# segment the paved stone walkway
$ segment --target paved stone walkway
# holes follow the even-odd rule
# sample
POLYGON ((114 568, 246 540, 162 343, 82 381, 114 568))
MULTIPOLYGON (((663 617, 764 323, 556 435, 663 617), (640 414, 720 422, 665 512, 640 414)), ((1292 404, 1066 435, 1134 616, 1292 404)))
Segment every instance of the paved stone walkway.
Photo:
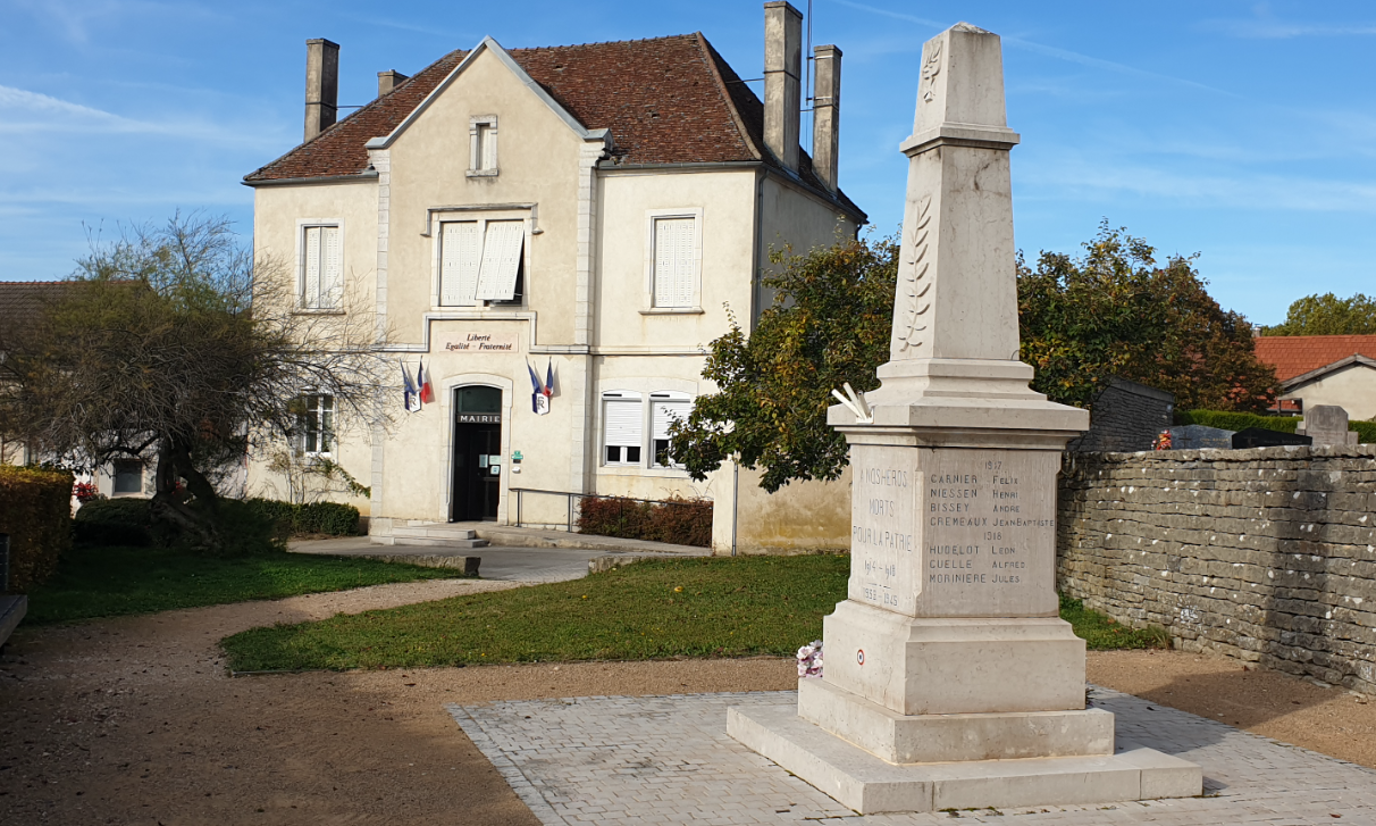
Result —
POLYGON ((817 823, 845 826, 923 826, 953 822, 1072 826, 1105 826, 1146 823, 1179 826, 1354 824, 1376 826, 1376 772, 1117 692, 1094 689, 1093 704, 1117 714, 1117 737, 1198 762, 1204 769, 1205 797, 1099 806, 945 812, 911 815, 857 815, 726 735, 726 709, 733 705, 796 705, 795 692, 705 694, 656 697, 595 697, 448 707, 459 724, 546 826, 589 824, 702 824, 706 826, 817 823))

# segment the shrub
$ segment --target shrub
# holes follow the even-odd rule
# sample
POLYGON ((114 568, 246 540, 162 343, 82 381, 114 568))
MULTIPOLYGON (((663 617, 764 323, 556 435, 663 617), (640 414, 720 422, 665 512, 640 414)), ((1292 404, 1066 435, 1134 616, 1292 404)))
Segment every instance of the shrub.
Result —
POLYGON ((357 533, 360 517, 358 509, 351 505, 329 502, 318 502, 302 505, 276 500, 254 498, 243 501, 245 505, 254 513, 276 525, 278 530, 284 535, 321 534, 336 536, 353 535, 357 533))
POLYGON ((713 504, 710 500, 701 499, 687 500, 676 496, 667 501, 651 502, 621 497, 585 496, 580 501, 580 512, 576 527, 582 533, 705 547, 711 546, 713 504))
MULTIPOLYGON (((1253 427, 1289 433, 1295 433, 1302 417, 1263 416, 1255 414, 1205 410, 1191 410, 1189 411, 1177 411, 1175 415, 1176 424, 1183 425, 1195 424, 1235 431, 1239 431, 1253 427)), ((1376 443, 1376 422, 1352 421, 1349 425, 1349 429, 1357 432, 1360 444, 1376 443)))
POLYGON ((0 465, 0 532, 10 535, 10 589, 22 593, 52 575, 62 554, 70 548, 72 531, 71 498, 74 480, 71 473, 0 465))
POLYGON ((293 532, 301 534, 326 534, 334 536, 353 535, 357 533, 360 519, 360 514, 357 508, 351 505, 332 502, 315 502, 299 506, 296 512, 293 532))
POLYGON ((76 541, 86 544, 145 547, 153 544, 148 498, 126 498, 95 500, 85 503, 78 511, 74 521, 76 541))

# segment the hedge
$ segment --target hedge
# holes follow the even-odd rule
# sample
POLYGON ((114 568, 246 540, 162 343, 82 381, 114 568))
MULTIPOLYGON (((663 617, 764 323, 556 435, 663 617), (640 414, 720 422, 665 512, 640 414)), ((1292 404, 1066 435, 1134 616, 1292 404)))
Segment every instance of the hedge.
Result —
MULTIPOLYGON (((1302 417, 1261 416, 1256 414, 1206 410, 1176 411, 1175 420, 1177 425, 1189 425, 1194 424, 1234 431, 1240 431, 1253 427, 1290 433, 1295 433, 1302 417)), ((1376 422, 1351 421, 1348 428, 1358 433, 1359 443, 1376 443, 1376 422)))
POLYGON ((0 532, 10 535, 10 590, 23 593, 47 579, 56 569, 60 556, 70 548, 72 531, 71 500, 74 481, 72 474, 64 471, 53 471, 0 465, 0 532))
POLYGON ((146 498, 129 497, 125 498, 92 500, 82 505, 75 516, 75 537, 78 542, 99 545, 145 547, 153 544, 150 528, 150 500, 146 498))
POLYGON ((580 499, 580 511, 577 523, 578 530, 582 533, 705 547, 711 547, 713 507, 712 500, 672 498, 666 501, 655 502, 619 497, 586 496, 580 499))
POLYGON ((358 531, 360 513, 355 506, 331 502, 317 502, 305 504, 297 504, 259 498, 244 500, 252 511, 280 526, 291 535, 322 534, 337 536, 355 535, 358 531))

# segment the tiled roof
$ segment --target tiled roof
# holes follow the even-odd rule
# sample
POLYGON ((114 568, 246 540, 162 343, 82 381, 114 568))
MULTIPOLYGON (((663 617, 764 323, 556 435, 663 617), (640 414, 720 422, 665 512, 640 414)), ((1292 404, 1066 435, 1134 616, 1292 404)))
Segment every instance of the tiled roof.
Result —
POLYGON ((2 348, 5 332, 23 330, 37 319, 45 306, 64 297, 71 289, 75 282, 63 281, 37 282, 0 282, 0 348, 2 348))
MULTIPOLYGON (((778 163, 763 147, 763 104, 700 33, 655 39, 509 50, 511 58, 587 129, 609 128, 614 145, 614 163, 646 165, 759 161, 778 169, 778 163)), ((390 134, 458 65, 468 53, 460 50, 449 53, 398 86, 280 158, 244 177, 248 184, 297 179, 360 176, 368 171, 367 141, 390 134)), ((806 153, 800 153, 799 176, 808 184, 822 190, 806 153)), ((837 193, 838 204, 858 214, 863 214, 843 193, 837 193)))
POLYGON ((1278 377, 1282 382, 1355 355, 1376 359, 1376 335, 1333 335, 1329 336, 1263 336, 1255 339, 1255 352, 1260 361, 1274 366, 1278 377))

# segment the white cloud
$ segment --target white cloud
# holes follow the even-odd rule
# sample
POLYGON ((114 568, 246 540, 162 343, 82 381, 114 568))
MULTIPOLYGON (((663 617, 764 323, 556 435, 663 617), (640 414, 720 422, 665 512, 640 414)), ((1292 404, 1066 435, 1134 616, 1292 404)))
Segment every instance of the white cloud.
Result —
POLYGON ((1319 212, 1376 213, 1376 184, 1271 174, 1212 175, 1098 158, 1044 156, 1018 166, 1019 197, 1037 200, 1065 199, 1115 201, 1127 196, 1148 198, 1159 205, 1169 204, 1187 208, 1319 212))
POLYGON ((1287 22, 1268 19, 1253 20, 1210 20, 1201 24, 1200 28, 1219 32, 1234 37, 1246 39, 1289 39, 1303 37, 1325 37, 1366 36, 1376 35, 1376 24, 1366 23, 1336 24, 1316 24, 1287 22))
POLYGON ((0 85, 0 134, 15 135, 58 132, 88 135, 103 134, 148 135, 192 140, 208 144, 252 147, 270 151, 281 143, 273 139, 275 130, 237 128, 220 124, 192 121, 175 121, 139 120, 32 91, 0 85))

